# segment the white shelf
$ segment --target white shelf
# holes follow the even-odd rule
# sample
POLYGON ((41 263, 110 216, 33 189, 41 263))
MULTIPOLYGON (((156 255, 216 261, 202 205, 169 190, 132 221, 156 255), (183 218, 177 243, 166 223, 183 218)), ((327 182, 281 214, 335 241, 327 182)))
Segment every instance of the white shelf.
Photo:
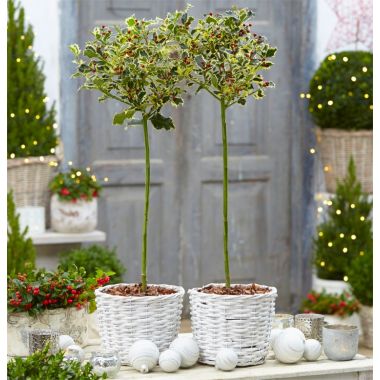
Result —
POLYGON ((91 232, 85 233, 62 233, 54 232, 49 230, 42 234, 31 235, 32 240, 35 245, 42 245, 65 244, 75 243, 96 242, 102 242, 106 241, 106 233, 102 231, 96 230, 91 232))

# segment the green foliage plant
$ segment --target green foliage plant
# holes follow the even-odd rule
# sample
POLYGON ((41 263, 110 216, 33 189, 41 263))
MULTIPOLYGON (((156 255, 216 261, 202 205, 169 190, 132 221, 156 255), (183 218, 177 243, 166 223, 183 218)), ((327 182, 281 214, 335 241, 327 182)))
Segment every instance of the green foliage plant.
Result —
POLYGON ((94 198, 98 197, 101 191, 101 187, 97 181, 96 176, 90 174, 87 170, 79 168, 72 168, 67 172, 60 172, 53 178, 49 185, 49 187, 53 194, 57 194, 58 198, 63 201, 72 201, 83 200, 90 201, 94 198))
POLYGON ((123 279, 122 277, 125 272, 125 268, 118 258, 115 249, 111 250, 102 246, 94 244, 88 247, 83 247, 61 254, 59 261, 59 266, 67 270, 67 269, 74 264, 78 267, 83 267, 89 276, 95 275, 97 270, 100 269, 104 271, 111 271, 115 273, 110 280, 110 284, 122 283, 123 279))
MULTIPOLYGON (((236 104, 245 105, 248 98, 260 99, 264 97, 265 88, 274 87, 274 83, 266 80, 260 72, 269 69, 273 64, 270 60, 275 54, 277 49, 269 44, 264 37, 252 32, 250 20, 255 14, 247 8, 240 9, 234 8, 222 14, 209 14, 200 19, 193 29, 175 34, 183 50, 181 57, 192 69, 189 74, 188 84, 197 86, 196 91, 205 90, 219 103, 223 145, 223 220, 225 281, 226 287, 230 287, 230 278, 228 244, 228 150, 226 112, 228 108, 236 104)), ((188 22, 186 13, 182 18, 182 22, 188 22)))
POLYGON ((34 34, 31 26, 25 24, 25 13, 23 8, 13 0, 8 0, 7 48, 7 152, 8 158, 35 156, 45 156, 54 152, 57 142, 54 126, 55 122, 55 105, 47 107, 47 98, 44 88, 45 77, 43 73, 41 60, 33 53, 34 34))
POLYGON ((317 273, 319 277, 325 279, 351 281, 348 272, 355 258, 362 256, 371 255, 373 241, 372 234, 372 222, 370 216, 372 209, 372 201, 369 200, 367 194, 362 192, 361 185, 356 176, 355 164, 351 157, 346 177, 340 182, 338 181, 335 197, 331 201, 328 211, 328 219, 317 227, 317 235, 314 241, 315 252, 314 259, 314 263, 317 269, 317 273))
POLYGON ((371 52, 363 51, 344 51, 337 53, 329 54, 322 62, 312 78, 310 82, 310 89, 309 110, 315 123, 322 129, 331 128, 346 130, 373 130, 373 56, 371 52))
POLYGON ((8 222, 7 241, 7 271, 8 275, 14 275, 20 273, 24 273, 24 271, 35 269, 35 263, 36 251, 32 239, 27 236, 28 232, 27 226, 22 232, 20 229, 20 225, 19 216, 16 212, 16 207, 13 198, 12 192, 8 192, 7 197, 7 218, 8 222))
POLYGON ((341 294, 331 294, 324 291, 320 292, 312 291, 308 293, 306 298, 302 301, 301 310, 302 313, 314 313, 328 315, 336 315, 342 317, 350 316, 355 312, 359 311, 359 301, 348 292, 344 292, 341 294))
POLYGON ((82 365, 79 361, 73 360, 64 360, 64 350, 52 355, 49 352, 49 345, 47 345, 41 350, 39 350, 26 358, 16 357, 8 361, 7 366, 7 380, 45 380, 49 379, 60 380, 95 380, 107 378, 106 374, 101 376, 94 373, 92 365, 89 362, 82 365))
POLYGON ((22 274, 18 274, 16 277, 8 276, 7 296, 8 298, 8 313, 26 312, 30 315, 36 315, 46 310, 61 308, 68 308, 75 307, 79 309, 88 305, 90 306, 90 312, 96 309, 94 289, 95 289, 108 283, 113 272, 104 272, 98 269, 95 274, 91 276, 87 275, 84 268, 78 268, 73 265, 67 270, 59 268, 55 271, 47 271, 44 269, 35 270, 22 274))
POLYGON ((75 56, 76 72, 73 76, 84 78, 84 83, 81 88, 100 91, 101 95, 98 101, 103 101, 109 99, 118 101, 122 107, 121 112, 114 116, 113 123, 117 125, 126 124, 130 126, 143 125, 145 149, 145 200, 142 241, 141 265, 142 269, 141 278, 142 289, 145 290, 147 285, 147 238, 149 207, 150 177, 150 155, 148 121, 158 130, 168 130, 175 128, 172 119, 162 115, 161 110, 167 104, 177 106, 183 103, 182 96, 184 89, 180 85, 181 80, 185 78, 184 70, 179 71, 178 67, 185 65, 178 54, 178 47, 175 42, 173 36, 179 29, 189 27, 180 23, 182 12, 175 12, 164 19, 146 20, 132 16, 126 19, 124 27, 115 26, 112 31, 108 26, 96 27, 93 31, 93 40, 86 43, 83 52, 76 43, 70 47, 75 56))
POLYGON ((358 299, 362 305, 371 306, 373 305, 373 247, 369 247, 367 251, 353 259, 350 266, 348 270, 348 279, 351 289, 353 293, 358 299))

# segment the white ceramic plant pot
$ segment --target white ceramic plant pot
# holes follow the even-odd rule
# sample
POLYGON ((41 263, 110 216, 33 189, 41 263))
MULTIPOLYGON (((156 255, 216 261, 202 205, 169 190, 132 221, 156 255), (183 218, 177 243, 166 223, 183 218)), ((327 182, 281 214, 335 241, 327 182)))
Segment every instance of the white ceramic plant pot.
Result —
POLYGON ((237 366, 246 366, 262 364, 267 356, 269 347, 272 323, 275 312, 275 300, 277 296, 277 288, 271 287, 269 293, 253 295, 221 295, 198 292, 199 288, 189 289, 190 301, 191 323, 194 338, 198 344, 200 352, 199 362, 214 365, 217 354, 221 349, 227 347, 233 349, 238 355, 237 366))
POLYGON ((312 289, 319 293, 323 291, 324 289, 327 293, 334 294, 341 294, 346 291, 350 291, 349 286, 347 282, 336 280, 330 280, 322 279, 313 274, 312 279, 312 289))
POLYGON ((75 202, 59 200, 58 196, 56 194, 51 197, 51 224, 54 231, 65 233, 81 233, 94 231, 97 225, 97 198, 93 198, 91 201, 79 200, 75 202))
POLYGON ((361 321, 358 313, 354 313, 350 316, 340 317, 341 316, 333 315, 324 315, 324 321, 328 323, 329 324, 340 324, 353 325, 358 327, 359 329, 359 334, 360 336, 362 332, 361 325, 361 321))
POLYGON ((167 349, 174 339, 178 336, 182 311, 184 291, 182 287, 162 284, 158 285, 165 288, 174 289, 177 293, 155 296, 133 296, 129 297, 113 295, 105 293, 104 290, 120 284, 106 286, 95 290, 99 331, 103 348, 107 350, 118 350, 121 358, 121 363, 129 365, 129 352, 130 348, 137 340, 146 339, 150 340, 155 343, 161 352, 167 349))
POLYGON ((362 330, 362 343, 365 347, 373 349, 373 307, 369 306, 361 305, 361 307, 359 313, 361 322, 362 330))
POLYGON ((86 316, 87 312, 85 308, 79 310, 74 307, 69 308, 61 308, 45 311, 35 317, 30 316, 28 313, 16 313, 8 314, 7 321, 7 334, 8 338, 7 345, 7 354, 10 356, 25 356, 29 355, 28 338, 28 331, 36 329, 49 329, 56 330, 63 335, 69 335, 74 339, 75 343, 84 346, 87 344, 87 335, 88 329, 86 316))

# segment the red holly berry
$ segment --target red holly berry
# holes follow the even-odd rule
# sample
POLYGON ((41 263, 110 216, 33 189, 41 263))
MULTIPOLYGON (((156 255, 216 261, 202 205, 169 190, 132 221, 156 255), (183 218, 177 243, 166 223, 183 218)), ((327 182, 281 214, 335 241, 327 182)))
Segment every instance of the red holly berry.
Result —
POLYGON ((67 290, 71 291, 73 289, 72 286, 69 285, 65 288, 67 288, 67 290))
POLYGON ((60 192, 62 194, 60 195, 66 196, 70 195, 70 191, 66 188, 62 188, 60 192))
POLYGON ((92 194, 92 197, 97 197, 98 195, 98 193, 95 189, 92 194))
POLYGON ((73 301, 74 300, 70 298, 66 301, 71 304, 73 301))
POLYGON ((71 289, 71 294, 75 295, 77 292, 74 288, 72 291, 71 289))
POLYGON ((339 303, 339 307, 346 307, 347 305, 348 304, 344 301, 342 301, 339 303))
POLYGON ((82 304, 78 303, 77 302, 76 307, 79 311, 82 307, 82 304))
POLYGON ((32 303, 29 303, 25 305, 24 308, 26 310, 28 310, 32 308, 32 303))
POLYGON ((51 294, 46 294, 45 297, 47 299, 49 299, 51 296, 51 294))
POLYGON ((33 293, 34 295, 38 295, 40 291, 38 287, 36 287, 35 289, 34 287, 33 293))
POLYGON ((42 303, 45 307, 46 306, 49 304, 49 300, 43 300, 42 303))

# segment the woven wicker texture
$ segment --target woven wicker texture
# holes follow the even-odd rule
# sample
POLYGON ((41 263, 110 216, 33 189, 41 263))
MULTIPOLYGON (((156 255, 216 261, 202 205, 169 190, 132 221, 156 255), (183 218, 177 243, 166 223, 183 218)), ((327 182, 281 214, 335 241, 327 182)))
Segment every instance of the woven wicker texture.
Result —
POLYGON ((95 290, 97 309, 97 321, 102 344, 102 347, 108 350, 114 350, 119 351, 122 364, 129 365, 128 357, 129 349, 135 341, 142 339, 147 339, 153 341, 157 346, 161 352, 169 348, 170 343, 178 336, 182 311, 184 291, 183 287, 159 284, 163 287, 176 290, 176 293, 168 295, 154 296, 131 297, 110 295, 102 291, 115 285, 109 285, 95 290))
POLYGON ((365 192, 372 193, 373 189, 373 131, 348 131, 333 129, 326 129, 322 130, 317 127, 317 140, 319 145, 319 149, 324 170, 327 192, 334 193, 336 189, 336 179, 343 179, 347 173, 347 169, 351 154, 356 167, 356 173, 358 180, 362 183, 362 187, 365 192))
POLYGON ((199 292, 197 288, 189 290, 191 319, 193 335, 199 346, 200 352, 199 362, 214 365, 217 352, 222 348, 233 348, 238 356, 238 366, 244 366, 257 365, 263 363, 268 352, 272 322, 274 318, 277 289, 271 286, 271 292, 266 294, 250 295, 216 295, 199 292))
POLYGON ((8 191, 13 190, 13 195, 16 207, 35 206, 44 206, 48 211, 49 201, 50 203, 48 185, 55 173, 56 168, 48 164, 51 162, 57 162, 57 158, 54 156, 46 156, 42 158, 36 157, 9 159, 7 161, 7 178, 8 182, 7 185, 8 191))

